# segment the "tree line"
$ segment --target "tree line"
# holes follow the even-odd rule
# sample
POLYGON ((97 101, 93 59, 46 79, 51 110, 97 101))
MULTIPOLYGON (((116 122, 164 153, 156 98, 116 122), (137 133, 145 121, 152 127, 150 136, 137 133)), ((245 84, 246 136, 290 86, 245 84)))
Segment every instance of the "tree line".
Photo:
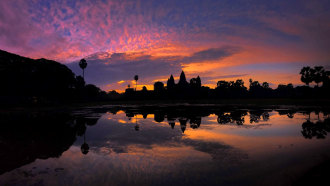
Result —
POLYGON ((214 89, 202 85, 200 77, 192 78, 188 83, 185 74, 182 70, 179 81, 176 85, 173 75, 171 75, 167 82, 167 85, 159 81, 154 83, 154 91, 148 91, 144 86, 140 92, 128 87, 122 97, 124 99, 210 99, 233 98, 328 98, 330 91, 330 71, 325 70, 323 66, 316 66, 312 68, 308 66, 302 68, 300 72, 302 82, 306 84, 306 86, 300 86, 294 87, 292 83, 286 84, 279 84, 276 89, 271 88, 268 82, 261 82, 251 79, 249 81, 249 85, 245 87, 245 83, 242 79, 238 79, 235 81, 231 81, 219 80, 214 89), (310 86, 311 82, 315 82, 316 86, 310 86))
POLYGON ((280 84, 276 89, 272 89, 268 82, 261 82, 250 79, 248 87, 241 78, 234 81, 219 80, 214 89, 202 85, 202 80, 199 76, 192 78, 188 81, 183 71, 181 72, 179 81, 176 83, 172 74, 168 79, 166 85, 162 82, 154 82, 154 90, 149 90, 144 86, 141 90, 137 90, 138 75, 134 75, 135 84, 135 88, 128 87, 123 94, 115 91, 105 92, 98 87, 92 84, 86 84, 84 76, 88 63, 84 58, 80 60, 79 65, 82 70, 82 76, 74 74, 69 68, 64 65, 54 61, 45 59, 32 59, 23 57, 0 50, 0 83, 2 87, 0 93, 0 98, 1 104, 7 105, 27 103, 30 104, 39 104, 94 101, 129 100, 164 100, 169 99, 178 100, 201 99, 251 98, 328 98, 330 87, 329 79, 330 72, 325 69, 321 66, 309 67, 303 67, 300 72, 302 82, 307 85, 294 87, 291 83, 287 84, 280 84), (317 85, 313 87, 310 85, 313 81, 317 85))
POLYGON ((79 64, 83 71, 83 76, 77 76, 66 66, 55 61, 44 59, 33 59, 27 58, 0 50, 0 84, 1 88, 0 95, 0 104, 5 106, 10 105, 30 104, 34 105, 39 104, 58 104, 76 102, 100 100, 105 100, 109 97, 105 91, 92 84, 86 84, 84 77, 84 71, 87 66, 87 62, 83 59, 79 64))

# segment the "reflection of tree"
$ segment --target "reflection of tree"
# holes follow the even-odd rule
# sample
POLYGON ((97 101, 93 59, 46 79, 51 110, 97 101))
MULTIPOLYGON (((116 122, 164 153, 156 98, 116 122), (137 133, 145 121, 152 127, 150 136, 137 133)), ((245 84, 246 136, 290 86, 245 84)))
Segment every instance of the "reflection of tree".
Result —
POLYGON ((139 125, 137 123, 134 128, 136 130, 134 131, 139 131, 139 125))
POLYGON ((227 113, 221 112, 223 113, 218 114, 217 122, 220 124, 235 123, 238 125, 240 125, 244 124, 245 120, 244 121, 244 116, 247 114, 246 111, 240 110, 236 110, 238 111, 234 111, 227 113))
POLYGON ((82 154, 86 155, 89 151, 89 146, 86 142, 86 141, 85 137, 86 135, 84 132, 84 142, 81 146, 81 150, 82 154))
POLYGON ((292 118, 290 119, 294 118, 294 113, 289 113, 287 114, 288 118, 292 118))
POLYGON ((79 136, 83 136, 85 134, 86 128, 85 118, 81 117, 78 117, 76 120, 76 127, 77 135, 79 136))
POLYGON ((232 119, 231 121, 231 117, 230 114, 226 113, 227 114, 224 113, 222 113, 218 115, 218 119, 217 120, 219 124, 224 124, 231 123, 232 119))
MULTIPOLYGON (((219 124, 235 123, 238 125, 243 125, 245 121, 244 116, 248 115, 247 114, 247 111, 239 110, 235 110, 237 111, 234 111, 226 113, 223 112, 218 115, 218 119, 217 120, 219 124)), ((268 121, 269 119, 269 114, 267 111, 259 110, 254 110, 249 112, 250 114, 250 123, 258 123, 262 116, 263 121, 268 121)))
POLYGON ((132 111, 128 111, 127 109, 126 114, 126 115, 129 119, 130 118, 134 117, 134 113, 132 111))
POLYGON ((243 125, 245 121, 244 116, 248 115, 247 114, 247 112, 246 111, 238 110, 236 111, 231 112, 231 116, 234 123, 235 121, 237 125, 243 125))
POLYGON ((294 114, 297 113, 293 110, 276 110, 279 114, 280 115, 287 115, 288 118, 294 118, 294 114))
POLYGON ((117 113, 120 109, 117 107, 112 107, 114 108, 110 108, 109 111, 111 114, 116 115, 117 113))
POLYGON ((269 119, 269 113, 268 112, 264 112, 262 115, 263 121, 268 121, 269 119))
POLYGON ((137 121, 138 119, 137 118, 137 114, 136 115, 135 114, 136 118, 135 117, 136 124, 134 128, 135 128, 135 131, 139 131, 139 126, 137 121))
POLYGON ((82 154, 86 155, 89 151, 89 146, 86 142, 86 135, 87 125, 92 126, 96 124, 99 118, 85 117, 80 117, 82 116, 78 117, 77 117, 75 121, 76 121, 76 127, 77 135, 80 136, 84 136, 84 142, 81 146, 81 150, 82 154))
POLYGON ((96 124, 98 120, 98 118, 79 117, 78 117, 76 120, 76 124, 77 134, 79 136, 84 136, 84 142, 81 146, 81 150, 82 154, 86 155, 89 151, 89 146, 86 142, 86 129, 87 131, 86 125, 92 126, 96 124))
POLYGON ((302 125, 302 130, 301 132, 303 136, 307 139, 311 139, 314 137, 316 137, 318 139, 324 139, 326 136, 329 131, 330 133, 330 118, 328 118, 323 121, 318 121, 315 123, 311 122, 309 119, 305 122, 302 125))
POLYGON ((74 116, 69 113, 61 112, 57 110, 56 112, 51 111, 45 112, 42 111, 38 112, 11 113, 5 116, 1 113, 0 122, 3 125, 0 125, 0 149, 2 149, 0 156, 0 174, 14 169, 30 163, 38 159, 46 159, 50 157, 58 157, 72 145, 76 140, 76 136, 84 136, 84 142, 81 147, 81 151, 84 155, 88 152, 89 148, 85 138, 86 125, 96 125, 97 119, 80 116, 74 116))
POLYGON ((86 125, 92 126, 96 124, 98 120, 98 118, 85 118, 86 125))
POLYGON ((193 117, 195 118, 190 118, 190 127, 194 129, 199 128, 199 127, 201 123, 201 117, 193 117))
POLYGON ((263 120, 264 121, 268 121, 269 119, 269 113, 267 111, 261 110, 252 110, 254 111, 250 111, 250 121, 251 125, 254 121, 254 123, 258 123, 260 120, 262 116, 263 120))
POLYGON ((154 119, 155 121, 161 123, 159 122, 163 122, 165 117, 164 113, 160 112, 156 112, 154 115, 154 119))

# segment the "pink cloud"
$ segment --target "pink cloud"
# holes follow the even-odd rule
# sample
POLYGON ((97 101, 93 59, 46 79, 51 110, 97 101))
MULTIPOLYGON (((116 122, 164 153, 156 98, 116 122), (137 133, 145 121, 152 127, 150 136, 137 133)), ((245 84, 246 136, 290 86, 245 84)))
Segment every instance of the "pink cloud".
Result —
MULTIPOLYGON (((330 26, 329 13, 323 5, 323 1, 314 2, 302 1, 297 2, 271 1, 265 3, 259 2, 233 1, 202 1, 194 3, 187 1, 96 1, 92 0, 74 1, 69 0, 55 1, 33 0, 29 1, 17 0, 0 1, 0 49, 34 58, 48 58, 67 63, 81 59, 96 56, 106 65, 113 65, 111 60, 102 60, 110 58, 111 54, 118 58, 116 62, 127 66, 118 70, 120 75, 122 69, 134 70, 148 67, 148 62, 160 61, 165 69, 156 71, 160 74, 151 74, 145 84, 150 84, 153 78, 163 77, 165 71, 182 68, 187 69, 187 74, 193 75, 212 72, 212 76, 222 73, 223 68, 251 64, 284 63, 301 63, 313 65, 317 63, 321 65, 329 64, 330 54, 330 26), (197 52, 224 47, 222 46, 234 46, 240 50, 215 59, 204 56, 198 57, 197 52), (139 63, 127 63, 133 60, 139 63), (177 64, 167 65, 173 61, 177 64), (126 54, 120 57, 119 53, 126 54), (173 69, 171 65, 177 65, 173 69)), ((116 81, 128 79, 116 77, 116 81)), ((236 74, 246 74, 241 72, 236 74)))

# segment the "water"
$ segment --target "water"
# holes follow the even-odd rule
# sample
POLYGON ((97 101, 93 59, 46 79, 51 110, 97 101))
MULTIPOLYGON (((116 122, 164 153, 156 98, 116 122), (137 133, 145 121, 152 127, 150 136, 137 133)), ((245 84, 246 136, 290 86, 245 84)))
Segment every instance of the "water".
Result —
POLYGON ((330 153, 329 147, 330 141, 327 134, 330 130, 329 116, 327 110, 306 108, 255 108, 223 107, 208 105, 193 106, 189 105, 168 105, 164 106, 128 106, 124 107, 116 106, 109 106, 79 109, 72 112, 60 111, 49 111, 6 113, 2 113, 0 138, 1 154, 0 185, 220 185, 289 185, 300 180, 316 166, 329 161, 330 153))

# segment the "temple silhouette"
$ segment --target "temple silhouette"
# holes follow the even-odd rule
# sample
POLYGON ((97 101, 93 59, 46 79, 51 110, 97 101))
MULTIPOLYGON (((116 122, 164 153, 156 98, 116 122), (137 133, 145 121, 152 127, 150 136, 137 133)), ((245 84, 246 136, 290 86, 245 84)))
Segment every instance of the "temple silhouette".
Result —
POLYGON ((156 100, 163 99, 186 100, 197 99, 216 99, 239 98, 252 98, 256 99, 261 98, 288 98, 292 99, 301 98, 328 98, 330 91, 329 77, 330 71, 325 71, 323 67, 315 67, 315 69, 321 69, 318 75, 312 67, 308 69, 312 72, 307 72, 307 74, 313 74, 308 77, 304 74, 306 66, 301 70, 301 80, 308 86, 300 86, 294 87, 291 83, 287 84, 280 84, 276 89, 272 89, 267 82, 261 82, 250 79, 249 82, 249 87, 245 87, 245 83, 242 79, 238 79, 235 81, 231 81, 219 80, 215 88, 213 89, 203 85, 200 76, 193 78, 188 82, 184 71, 181 72, 178 83, 176 83, 173 74, 171 74, 167 81, 166 85, 162 82, 158 81, 154 83, 154 90, 149 90, 144 86, 141 90, 137 90, 129 86, 121 97, 124 100, 148 100, 152 99, 156 100), (313 88, 308 85, 313 81, 318 84, 313 88), (322 86, 318 85, 322 82, 322 86))
POLYGON ((146 87, 143 87, 141 91, 137 91, 130 87, 126 89, 124 95, 125 99, 178 99, 182 99, 199 98, 206 97, 210 89, 209 87, 202 86, 201 79, 198 75, 196 78, 191 78, 189 83, 187 80, 184 71, 182 71, 179 80, 176 84, 172 73, 168 79, 165 87, 163 82, 158 81, 154 83, 154 90, 150 91, 146 90, 146 87))
POLYGON ((292 83, 286 84, 281 84, 275 89, 271 88, 269 82, 261 82, 250 79, 248 87, 245 82, 241 79, 234 81, 219 80, 214 88, 207 87, 202 85, 202 78, 199 76, 192 78, 188 81, 183 70, 177 83, 172 73, 165 84, 159 81, 154 83, 154 90, 149 90, 144 86, 141 90, 137 90, 137 82, 140 76, 136 75, 132 78, 136 81, 135 88, 128 86, 124 93, 119 93, 114 90, 107 92, 92 84, 85 83, 85 71, 88 71, 88 62, 82 58, 78 64, 82 70, 82 75, 76 75, 66 66, 55 61, 44 59, 31 59, 13 54, 0 50, 0 82, 1 86, 0 97, 0 106, 33 105, 51 105, 73 103, 118 101, 145 100, 173 100, 177 101, 194 100, 230 100, 240 99, 287 98, 291 100, 300 99, 319 99, 328 100, 330 93, 330 72, 321 66, 309 67, 303 67, 300 72, 302 82, 307 85, 293 87, 292 83))

